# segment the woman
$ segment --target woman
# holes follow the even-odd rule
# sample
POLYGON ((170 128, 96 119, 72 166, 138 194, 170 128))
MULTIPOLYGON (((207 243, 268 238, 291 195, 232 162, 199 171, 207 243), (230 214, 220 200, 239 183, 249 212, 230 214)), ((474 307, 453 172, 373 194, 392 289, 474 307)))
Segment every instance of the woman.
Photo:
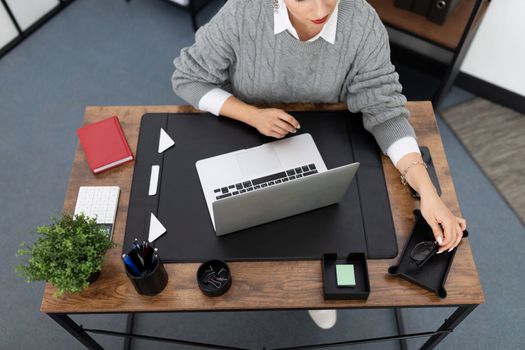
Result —
MULTIPOLYGON (((281 138, 300 129, 298 121, 284 111, 273 108, 256 108, 252 104, 304 102, 347 102, 350 112, 362 112, 365 129, 372 133, 384 153, 388 155, 406 182, 420 194, 422 214, 431 227, 439 246, 439 253, 453 250, 460 241, 467 222, 451 212, 436 193, 420 154, 413 129, 408 121, 409 114, 395 68, 390 61, 390 52, 387 33, 373 8, 364 0, 230 0, 211 21, 197 32, 195 45, 182 50, 180 57, 176 58, 172 82, 175 93, 196 107, 214 114, 238 120, 252 126, 266 136, 281 138)), ((335 324, 337 314, 332 310, 322 310, 309 313, 320 328, 329 328, 335 324)))

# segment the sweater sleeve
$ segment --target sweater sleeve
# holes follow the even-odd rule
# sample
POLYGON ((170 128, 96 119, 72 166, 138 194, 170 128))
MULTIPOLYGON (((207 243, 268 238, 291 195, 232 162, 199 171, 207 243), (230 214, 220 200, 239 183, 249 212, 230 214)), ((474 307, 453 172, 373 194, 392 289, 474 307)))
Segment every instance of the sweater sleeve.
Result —
POLYGON ((174 92, 183 99, 197 108, 200 100, 203 96, 214 88, 227 86, 229 82, 229 69, 235 59, 235 54, 239 39, 236 25, 237 21, 231 19, 238 15, 240 1, 228 1, 214 17, 211 21, 202 27, 196 32, 195 43, 190 47, 182 49, 179 57, 174 60, 175 70, 171 79, 174 92))
POLYGON ((364 128, 372 133, 385 155, 389 146, 399 139, 406 137, 415 137, 414 130, 408 121, 410 112, 405 108, 406 100, 405 96, 401 94, 402 87, 399 81, 399 75, 395 72, 395 68, 390 61, 390 49, 386 30, 374 10, 370 9, 366 29, 367 34, 361 43, 352 70, 354 70, 354 77, 348 88, 347 102, 350 112, 362 112, 364 128))

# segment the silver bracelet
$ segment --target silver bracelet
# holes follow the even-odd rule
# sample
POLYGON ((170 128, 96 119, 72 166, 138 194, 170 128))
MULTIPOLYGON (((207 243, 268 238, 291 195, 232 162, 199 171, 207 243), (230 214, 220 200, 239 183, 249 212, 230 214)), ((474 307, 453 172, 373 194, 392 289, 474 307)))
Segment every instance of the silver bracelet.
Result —
POLYGON ((401 175, 400 178, 401 178, 401 182, 405 187, 408 183, 406 179, 406 176, 410 168, 417 165, 422 165, 427 169, 428 167, 426 163, 421 161, 414 161, 416 162, 412 162, 404 171, 401 175))

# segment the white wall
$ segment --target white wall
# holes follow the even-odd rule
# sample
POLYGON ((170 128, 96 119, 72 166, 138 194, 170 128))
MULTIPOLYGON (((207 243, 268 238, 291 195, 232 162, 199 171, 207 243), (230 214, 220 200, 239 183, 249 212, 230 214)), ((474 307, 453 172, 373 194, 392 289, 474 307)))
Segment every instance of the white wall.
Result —
POLYGON ((461 71, 468 74, 518 94, 525 97, 525 0, 492 0, 461 67, 461 71))
POLYGON ((10 42, 18 36, 18 33, 7 12, 2 3, 0 3, 0 49, 5 45, 10 42))
POLYGON ((7 3, 17 22, 22 30, 26 29, 51 10, 59 4, 59 0, 6 0, 7 3))

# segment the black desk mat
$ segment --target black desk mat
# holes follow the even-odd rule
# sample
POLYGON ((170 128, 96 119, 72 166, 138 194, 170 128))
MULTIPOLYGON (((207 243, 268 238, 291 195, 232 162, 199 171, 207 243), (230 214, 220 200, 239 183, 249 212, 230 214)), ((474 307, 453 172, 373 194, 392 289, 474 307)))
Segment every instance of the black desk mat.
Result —
POLYGON ((307 132, 311 134, 328 168, 332 168, 357 161, 361 163, 355 179, 341 203, 219 237, 215 235, 195 165, 197 160, 245 148, 249 148, 275 140, 259 134, 255 129, 236 121, 207 114, 147 114, 142 117, 130 199, 123 250, 127 251, 133 239, 147 240, 150 214, 154 213, 168 231, 153 243, 158 249, 164 262, 186 262, 210 259, 237 260, 262 260, 319 259, 323 253, 332 252, 344 255, 351 251, 362 251, 370 258, 391 258, 397 256, 397 244, 379 150, 373 138, 362 126, 361 115, 342 112, 291 112, 301 124, 300 132, 307 132), (148 196, 149 181, 151 166, 156 164, 161 166, 158 194, 154 196, 148 196), (157 153, 159 134, 161 126, 174 140, 176 145, 161 154, 157 153))

